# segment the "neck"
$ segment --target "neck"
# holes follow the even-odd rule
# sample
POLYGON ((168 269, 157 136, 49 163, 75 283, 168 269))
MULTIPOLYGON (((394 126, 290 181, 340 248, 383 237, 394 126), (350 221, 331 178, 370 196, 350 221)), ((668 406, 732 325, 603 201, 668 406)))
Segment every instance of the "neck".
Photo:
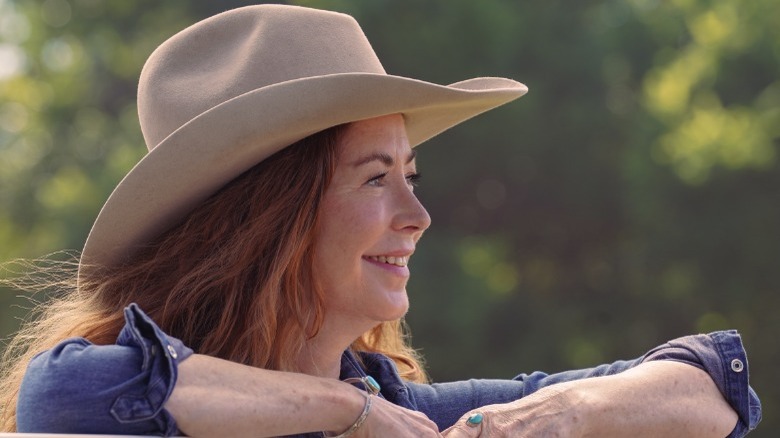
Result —
POLYGON ((322 327, 316 336, 307 342, 299 357, 298 363, 300 372, 309 375, 338 379, 340 374, 342 354, 355 340, 371 327, 365 328, 361 325, 330 320, 326 317, 322 327))

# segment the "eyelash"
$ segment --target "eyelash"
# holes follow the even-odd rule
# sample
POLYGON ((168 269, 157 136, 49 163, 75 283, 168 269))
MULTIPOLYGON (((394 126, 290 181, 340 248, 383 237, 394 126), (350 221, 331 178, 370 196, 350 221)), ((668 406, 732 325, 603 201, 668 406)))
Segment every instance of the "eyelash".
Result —
MULTIPOLYGON (((405 178, 409 186, 414 187, 418 185, 420 180, 422 176, 420 173, 413 173, 412 174, 408 174, 405 178)), ((377 185, 383 177, 384 178, 388 173, 383 173, 370 178, 367 182, 367 184, 372 185, 377 185)))
POLYGON ((419 173, 413 173, 406 176, 406 180, 407 180, 409 185, 413 187, 414 187, 418 186, 420 179, 421 181, 422 175, 419 173))

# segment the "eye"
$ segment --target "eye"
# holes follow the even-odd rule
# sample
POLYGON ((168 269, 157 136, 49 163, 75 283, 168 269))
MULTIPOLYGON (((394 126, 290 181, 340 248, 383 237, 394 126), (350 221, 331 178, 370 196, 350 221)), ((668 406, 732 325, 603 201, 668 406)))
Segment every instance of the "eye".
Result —
POLYGON ((370 178, 366 183, 368 185, 377 187, 381 187, 383 184, 384 177, 388 174, 386 173, 381 173, 370 178))
POLYGON ((417 172, 406 175, 406 179, 407 183, 410 187, 417 187, 421 178, 422 177, 420 173, 415 173, 417 172))

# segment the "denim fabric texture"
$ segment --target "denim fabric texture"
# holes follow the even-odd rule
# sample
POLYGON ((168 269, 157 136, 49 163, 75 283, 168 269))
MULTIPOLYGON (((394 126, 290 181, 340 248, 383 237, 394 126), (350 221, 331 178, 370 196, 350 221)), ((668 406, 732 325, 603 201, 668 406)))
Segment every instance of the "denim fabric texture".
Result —
MULTIPOLYGON (((71 338, 38 355, 31 361, 21 387, 17 412, 18 432, 137 434, 172 436, 181 434, 174 420, 163 407, 176 384, 177 366, 194 352, 180 341, 163 333, 156 324, 134 304, 125 309, 126 324, 114 346, 96 346, 81 338, 71 338)), ((424 413, 443 430, 453 424, 466 412, 485 405, 509 402, 531 394, 544 387, 561 382, 619 373, 646 361, 672 360, 690 364, 708 372, 740 418, 730 437, 742 437, 755 427, 761 419, 761 405, 756 393, 749 387, 747 359, 737 331, 723 331, 709 334, 683 337, 654 348, 641 357, 630 361, 620 361, 587 369, 551 374, 537 372, 522 374, 507 380, 475 379, 451 383, 419 384, 406 382, 401 379, 392 360, 380 354, 345 352, 342 357, 341 379, 370 375, 381 385, 380 397, 401 406, 424 413)), ((321 433, 298 434, 296 437, 322 437, 321 433)))
POLYGON ((163 435, 170 436, 179 434, 175 421, 163 407, 176 382, 178 364, 192 354, 192 350, 186 347, 177 339, 169 337, 136 306, 132 305, 125 309, 126 323, 114 346, 96 346, 81 338, 73 338, 65 340, 52 349, 41 353, 31 360, 21 386, 17 406, 17 432, 147 435, 163 435))

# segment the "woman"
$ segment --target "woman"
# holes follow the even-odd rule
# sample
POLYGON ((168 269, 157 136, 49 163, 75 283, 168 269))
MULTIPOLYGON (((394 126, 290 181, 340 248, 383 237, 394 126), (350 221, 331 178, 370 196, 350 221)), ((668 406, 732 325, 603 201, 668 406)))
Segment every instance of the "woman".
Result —
POLYGON ((658 347, 637 360, 552 375, 535 373, 507 381, 476 380, 429 386, 416 353, 406 344, 401 319, 407 310, 408 261, 431 219, 414 194, 416 145, 460 122, 524 95, 526 86, 504 78, 479 78, 444 86, 386 74, 354 19, 342 14, 278 5, 239 8, 200 22, 172 37, 152 54, 141 75, 138 110, 149 153, 120 183, 102 209, 83 250, 73 291, 47 306, 44 315, 16 337, 16 349, 22 351, 3 380, 4 429, 37 432, 245 436, 308 434, 312 436, 626 436, 742 436, 760 420, 760 404, 748 384, 745 353, 735 332, 724 332, 683 338, 658 347))

